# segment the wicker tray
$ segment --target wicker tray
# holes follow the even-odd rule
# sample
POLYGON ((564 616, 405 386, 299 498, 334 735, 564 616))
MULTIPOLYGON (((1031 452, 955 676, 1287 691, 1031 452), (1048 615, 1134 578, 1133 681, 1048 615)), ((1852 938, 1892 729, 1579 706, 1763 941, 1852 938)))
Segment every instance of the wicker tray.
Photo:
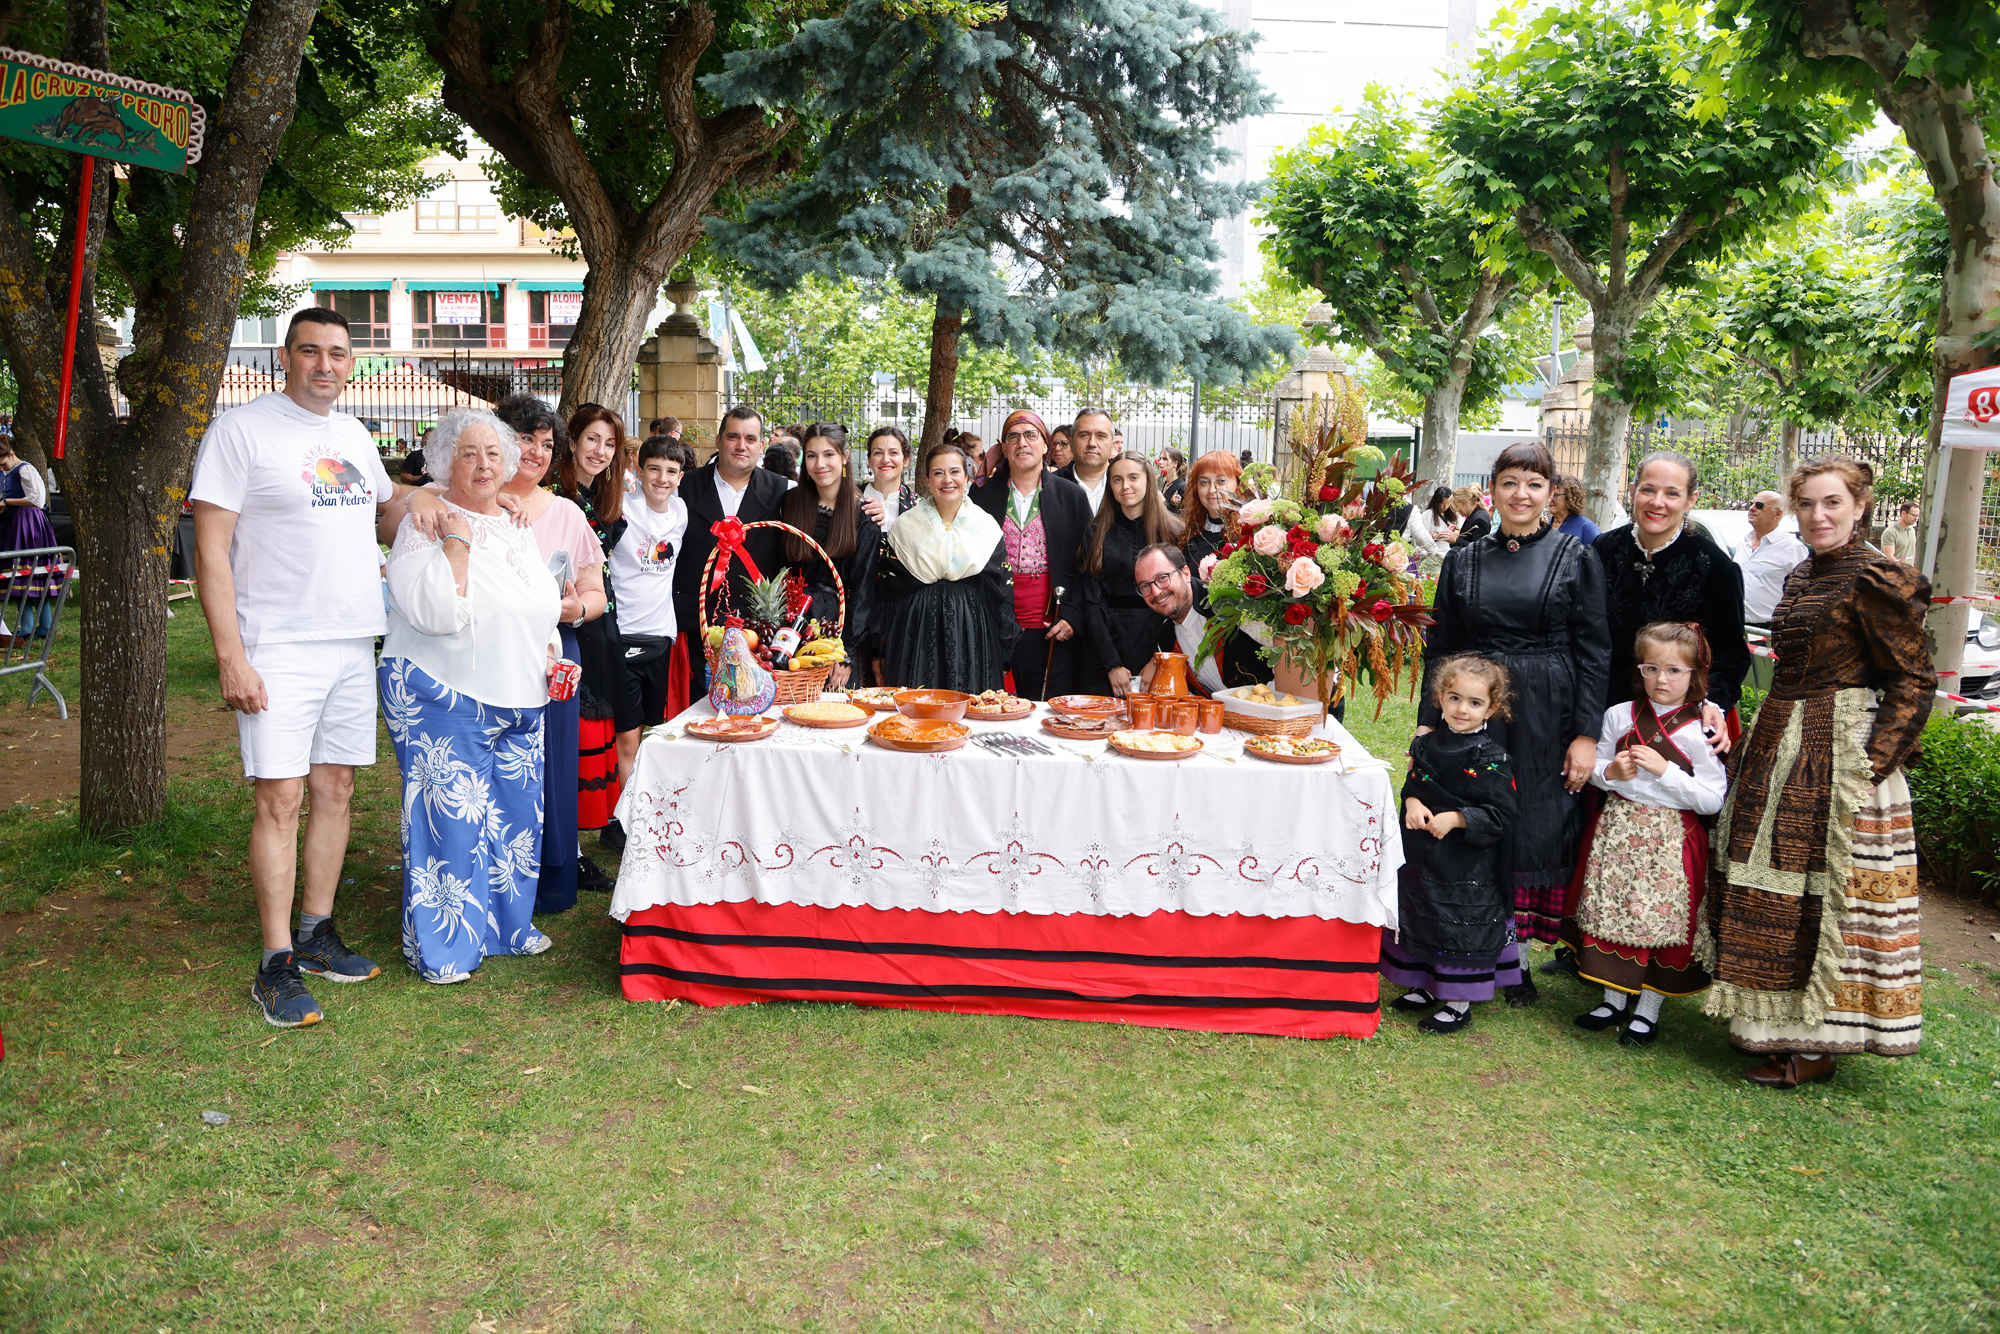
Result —
POLYGON ((1311 734, 1318 721, 1317 717, 1308 717, 1286 720, 1273 720, 1256 717, 1227 709, 1226 702, 1223 720, 1224 728, 1256 735, 1301 737, 1311 734))
MULTIPOLYGON (((832 665, 801 671, 771 671, 776 691, 774 705, 784 705, 818 701, 831 674, 832 665)), ((767 520, 743 524, 745 532, 761 528, 776 528, 800 538, 816 552, 832 574, 839 602, 836 624, 829 637, 838 637, 844 628, 846 608, 844 583, 833 560, 810 534, 784 522, 767 520)), ((701 575, 698 605, 698 634, 711 674, 713 670, 713 652, 707 646, 707 632, 709 628, 709 596, 714 568, 720 549, 712 546, 701 575)))

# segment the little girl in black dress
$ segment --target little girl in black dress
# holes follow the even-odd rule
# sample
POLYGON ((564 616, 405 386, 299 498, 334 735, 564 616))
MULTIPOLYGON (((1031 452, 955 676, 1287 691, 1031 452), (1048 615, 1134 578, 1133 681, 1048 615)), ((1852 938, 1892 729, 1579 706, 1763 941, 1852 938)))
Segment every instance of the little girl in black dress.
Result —
POLYGON ((1399 877, 1399 929, 1383 933, 1381 972, 1392 982, 1410 989, 1390 1007, 1407 1013, 1436 1008, 1418 1027, 1439 1034, 1460 1032, 1470 1024, 1470 1003, 1493 999, 1497 988, 1522 982, 1521 956, 1513 925, 1514 899, 1502 858, 1506 838, 1518 808, 1508 754, 1485 729, 1489 718, 1509 718, 1509 674, 1499 663, 1468 653, 1440 663, 1432 676, 1433 700, 1446 726, 1415 737, 1411 746, 1412 769, 1403 789, 1405 863, 1399 877))

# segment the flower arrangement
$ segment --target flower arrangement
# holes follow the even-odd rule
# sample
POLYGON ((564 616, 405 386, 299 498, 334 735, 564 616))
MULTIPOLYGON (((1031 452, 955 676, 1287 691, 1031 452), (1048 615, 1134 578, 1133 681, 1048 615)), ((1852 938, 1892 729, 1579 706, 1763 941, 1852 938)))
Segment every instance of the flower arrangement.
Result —
POLYGON ((1380 708, 1422 654, 1422 628, 1432 624, 1416 576, 1406 573, 1412 552, 1388 520, 1391 508, 1420 485, 1402 458, 1370 480, 1355 475, 1364 464, 1381 464, 1386 457, 1363 439, 1365 417, 1345 411, 1300 453, 1303 461, 1289 488, 1280 488, 1271 473, 1257 476, 1254 493, 1237 504, 1237 539, 1206 559, 1198 572, 1206 585, 1211 614, 1199 652, 1204 657, 1219 651, 1227 636, 1241 629, 1266 646, 1261 656, 1323 682, 1328 670, 1339 669, 1339 685, 1329 705, 1369 684, 1380 708))

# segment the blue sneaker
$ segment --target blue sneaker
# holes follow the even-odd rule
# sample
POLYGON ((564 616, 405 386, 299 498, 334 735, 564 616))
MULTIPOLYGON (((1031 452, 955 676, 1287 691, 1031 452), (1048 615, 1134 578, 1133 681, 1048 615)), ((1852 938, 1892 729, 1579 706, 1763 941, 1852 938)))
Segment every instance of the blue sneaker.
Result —
POLYGON ((294 951, 299 971, 320 980, 339 983, 355 983, 367 981, 380 974, 381 969, 374 961, 348 950, 330 918, 319 923, 310 937, 294 940, 294 951))
POLYGON ((250 993, 259 1004, 267 1024, 280 1028, 293 1028, 319 1023, 324 1013, 302 983, 298 962, 293 952, 277 954, 257 974, 250 993))

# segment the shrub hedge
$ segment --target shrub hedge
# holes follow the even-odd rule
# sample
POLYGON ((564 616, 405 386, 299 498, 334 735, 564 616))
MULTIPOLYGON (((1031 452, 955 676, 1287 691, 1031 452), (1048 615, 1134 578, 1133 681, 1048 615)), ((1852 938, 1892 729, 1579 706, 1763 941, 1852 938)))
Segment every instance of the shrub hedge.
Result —
POLYGON ((1907 774, 1913 797, 1915 831, 1925 865, 1938 885, 1961 893, 1990 898, 2000 896, 2000 733, 1975 717, 1957 717, 1934 711, 1923 732, 1921 756, 1907 774))

